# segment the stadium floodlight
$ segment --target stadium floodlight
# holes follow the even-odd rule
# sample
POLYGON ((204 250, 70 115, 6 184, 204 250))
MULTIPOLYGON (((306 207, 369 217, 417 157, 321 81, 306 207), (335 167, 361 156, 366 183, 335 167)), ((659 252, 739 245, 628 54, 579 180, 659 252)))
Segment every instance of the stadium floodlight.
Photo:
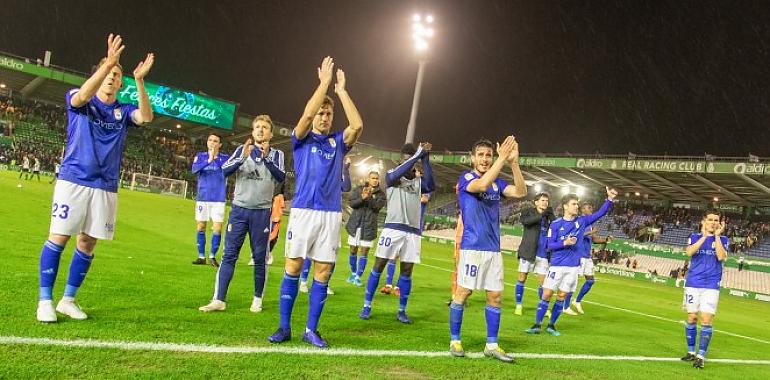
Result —
POLYGON ((424 71, 427 61, 426 54, 430 46, 428 41, 434 36, 435 32, 432 26, 435 20, 432 14, 424 16, 420 14, 414 14, 412 17, 412 38, 414 43, 414 47, 419 56, 419 64, 412 106, 405 142, 410 143, 414 143, 414 137, 416 126, 416 119, 418 111, 422 84, 424 76, 424 71))
POLYGON ((713 196, 713 201, 715 202, 719 202, 719 198, 715 196, 714 198, 713 196))
POLYGON ((182 127, 180 124, 176 124, 176 128, 179 129, 183 128, 182 127))
POLYGON ((570 193, 570 189, 569 186, 564 186, 560 189, 562 190, 562 194, 565 195, 569 194, 570 193))
POLYGON ((584 194, 585 188, 581 186, 577 186, 576 189, 576 193, 578 196, 582 196, 584 194))
POLYGON ((641 195, 640 192, 636 191, 638 192, 633 193, 635 194, 635 196, 639 197, 641 195))
POLYGON ((6 89, 6 84, 2 83, 1 85, 0 83, 0 88, 4 89, 5 87, 6 89))
POLYGON ((538 193, 542 191, 542 185, 539 183, 538 183, 534 185, 534 191, 538 193))

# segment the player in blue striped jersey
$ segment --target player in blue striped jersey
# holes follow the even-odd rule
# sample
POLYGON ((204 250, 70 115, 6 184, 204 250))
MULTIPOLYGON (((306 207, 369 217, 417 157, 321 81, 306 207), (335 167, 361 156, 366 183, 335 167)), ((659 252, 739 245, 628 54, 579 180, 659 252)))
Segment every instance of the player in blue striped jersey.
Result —
POLYGON ((693 361, 694 368, 703 369, 706 353, 712 337, 713 328, 712 324, 717 308, 724 261, 727 257, 729 249, 729 239, 722 235, 725 230, 725 223, 720 221, 720 213, 715 210, 708 210, 704 214, 701 224, 701 232, 690 235, 685 252, 687 256, 691 257, 690 267, 687 273, 683 303, 687 313, 687 319, 685 328, 688 353, 681 360, 686 361, 693 361), (697 325, 699 318, 701 326, 699 347, 696 354, 695 346, 697 331, 697 325))
POLYGON ((532 334, 539 333, 553 293, 558 290, 557 299, 551 311, 551 316, 546 331, 555 336, 561 335, 555 328, 555 324, 564 309, 564 303, 567 293, 574 290, 580 266, 581 255, 579 249, 578 238, 582 238, 585 232, 585 228, 604 216, 610 209, 617 194, 616 190, 607 187, 607 199, 597 212, 590 215, 578 216, 579 197, 574 194, 565 195, 562 199, 562 204, 564 215, 551 223, 548 233, 548 249, 552 252, 549 270, 543 285, 543 294, 536 313, 535 324, 525 332, 532 334))

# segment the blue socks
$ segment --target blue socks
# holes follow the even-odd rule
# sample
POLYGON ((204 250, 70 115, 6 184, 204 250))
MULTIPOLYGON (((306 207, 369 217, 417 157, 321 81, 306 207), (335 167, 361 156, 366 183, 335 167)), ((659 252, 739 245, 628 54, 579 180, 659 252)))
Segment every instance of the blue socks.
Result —
POLYGON ((586 294, 589 292, 595 281, 595 280, 591 279, 590 280, 586 280, 581 289, 576 300, 577 303, 580 303, 586 294))
POLYGON ((516 304, 518 305, 522 304, 523 295, 524 289, 524 282, 520 281, 517 281, 515 289, 516 304))
POLYGON ((485 309, 485 316, 487 328, 487 343, 497 343, 498 339, 498 334, 500 322, 501 312, 500 308, 487 305, 485 309))
POLYGON ((395 260, 389 260, 387 266, 386 285, 392 285, 396 267, 396 263, 395 260))
POLYGON ((364 272, 367 264, 368 258, 369 257, 365 255, 359 257, 358 260, 356 275, 360 278, 364 272))
POLYGON ((695 323, 690 324, 686 322, 685 327, 686 341, 689 353, 695 353, 695 349, 697 330, 697 324, 695 323))
POLYGON ((570 302, 573 294, 573 292, 569 292, 566 296, 564 301, 563 302, 563 308, 569 308, 571 304, 570 302))
POLYGON ((79 288, 82 284, 91 265, 94 256, 89 256, 77 249, 76 248, 70 266, 69 275, 64 292, 64 296, 74 298, 79 288))
POLYGON ((310 331, 317 332, 318 324, 327 296, 328 283, 323 283, 313 280, 312 286, 310 290, 309 299, 309 306, 306 329, 310 331))
POLYGON ((411 277, 407 277, 402 274, 399 278, 397 285, 400 289, 400 298, 399 311, 405 311, 412 286, 412 282, 411 277))
POLYGON ((373 298, 378 286, 381 275, 381 272, 377 272, 373 269, 372 269, 369 277, 367 282, 365 294, 364 307, 370 308, 373 298))
MULTIPOLYGON (((221 232, 222 231, 218 232, 215 231, 212 235, 211 246, 210 258, 215 258, 219 248, 221 240, 221 232)), ((199 249, 199 255, 200 253, 200 247, 199 249)), ((204 235, 204 240, 205 238, 205 233, 204 235)))
POLYGON ((349 256, 349 263, 351 271, 351 274, 356 274, 357 272, 357 257, 356 253, 352 252, 351 252, 349 256))
POLYGON ((535 324, 537 325, 541 325, 549 306, 549 301, 546 301, 541 299, 539 303, 536 311, 536 315, 535 324))
POLYGON ((452 301, 449 306, 450 312, 449 322, 450 326, 450 334, 451 340, 461 340, 460 334, 463 316, 464 305, 455 303, 456 302, 452 301))
POLYGON ((286 330, 290 330, 291 326, 291 316, 296 298, 298 293, 298 284, 299 276, 292 276, 287 273, 284 273, 284 277, 281 284, 280 291, 279 309, 280 319, 280 328, 286 330))
POLYGON ((205 251, 206 239, 205 230, 203 231, 197 231, 197 239, 198 257, 201 258, 205 258, 205 251))
POLYGON ((712 337, 713 329, 712 325, 701 325, 700 339, 699 346, 698 355, 705 358, 708 347, 712 337))
POLYGON ((52 300, 52 291, 57 275, 62 251, 65 248, 47 240, 44 244, 41 251, 40 262, 40 281, 39 300, 52 300))
POLYGON ((541 300, 542 300, 543 294, 543 289, 542 284, 540 287, 539 285, 538 292, 538 299, 541 300))
POLYGON ((551 317, 549 323, 549 325, 555 325, 555 324, 558 319, 564 308, 565 302, 565 300, 559 300, 557 299, 551 311, 551 317))
POLYGON ((305 259, 303 263, 301 275, 300 273, 300 281, 305 282, 307 282, 307 280, 309 276, 309 272, 312 262, 313 261, 309 259, 305 259))

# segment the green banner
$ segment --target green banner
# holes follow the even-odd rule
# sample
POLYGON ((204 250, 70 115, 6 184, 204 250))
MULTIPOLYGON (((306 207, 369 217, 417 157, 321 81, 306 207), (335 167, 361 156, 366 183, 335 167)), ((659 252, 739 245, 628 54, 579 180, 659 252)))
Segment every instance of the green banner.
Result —
MULTIPOLYGON (((3 68, 21 72, 40 77, 56 80, 78 86, 85 82, 85 79, 79 75, 73 74, 28 62, 2 55, 0 55, 0 68, 3 68)), ((64 94, 62 94, 62 99, 64 98, 64 94)))
POLYGON ((681 160, 639 160, 617 159, 585 159, 581 158, 576 161, 577 168, 595 169, 618 170, 648 171, 663 172, 681 172, 704 173, 706 166, 705 161, 681 160))
MULTIPOLYGON (((154 112, 182 120, 229 130, 233 128, 236 109, 236 104, 170 87, 149 82, 144 82, 154 112)), ((117 97, 120 102, 138 104, 138 94, 135 79, 128 77, 123 77, 124 84, 117 97)))
POLYGON ((709 162, 706 167, 706 173, 727 174, 740 174, 753 175, 770 174, 767 170, 770 166, 766 166, 766 164, 760 163, 747 163, 743 162, 735 163, 731 163, 709 162))

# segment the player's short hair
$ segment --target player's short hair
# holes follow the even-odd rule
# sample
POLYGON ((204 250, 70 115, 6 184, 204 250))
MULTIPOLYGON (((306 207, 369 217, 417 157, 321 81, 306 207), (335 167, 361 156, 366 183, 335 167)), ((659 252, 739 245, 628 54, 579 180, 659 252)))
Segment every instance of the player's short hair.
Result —
POLYGON ((533 202, 535 202, 541 199, 541 198, 545 198, 550 199, 550 197, 549 193, 545 192, 541 192, 537 194, 536 194, 533 199, 533 202))
MULTIPOLYGON (((94 66, 91 74, 95 73, 106 61, 108 59, 105 57, 106 58, 102 58, 96 66, 94 66)), ((115 66, 119 68, 122 74, 124 70, 122 66, 118 61, 115 66)))
POLYGON ((571 201, 573 200, 578 201, 579 201, 579 197, 576 194, 572 193, 570 194, 564 195, 561 200, 561 204, 564 205, 565 205, 571 201))
POLYGON ((585 201, 587 202, 582 202, 580 205, 580 207, 581 209, 587 206, 589 206, 593 207, 593 204, 589 202, 585 201))
POLYGON ((369 176, 373 175, 371 174, 376 174, 378 177, 379 179, 380 173, 377 171, 373 170, 369 172, 368 175, 369 176))
POLYGON ((270 126, 270 131, 273 132, 274 126, 272 121, 269 115, 263 114, 264 115, 260 115, 256 116, 252 122, 252 127, 253 129, 253 124, 257 122, 258 121, 262 121, 267 122, 270 126))
POLYGON ((709 215, 717 215, 717 217, 721 219, 722 215, 722 213, 718 210, 714 208, 709 208, 704 212, 703 217, 704 221, 708 216, 709 215))
POLYGON ((222 143, 222 138, 219 134, 215 132, 212 132, 208 134, 208 137, 215 136, 219 139, 220 143, 222 143))
POLYGON ((475 155, 476 152, 478 148, 483 147, 487 147, 493 150, 494 152, 494 146, 492 142, 490 140, 486 139, 480 139, 473 144, 471 151, 471 155, 475 155))
POLYGON ((321 108, 327 107, 332 108, 334 108, 335 103, 333 99, 330 96, 326 95, 321 105, 321 108))
POLYGON ((401 154, 411 156, 415 154, 416 150, 415 146, 411 143, 405 143, 402 147, 400 151, 401 154))

